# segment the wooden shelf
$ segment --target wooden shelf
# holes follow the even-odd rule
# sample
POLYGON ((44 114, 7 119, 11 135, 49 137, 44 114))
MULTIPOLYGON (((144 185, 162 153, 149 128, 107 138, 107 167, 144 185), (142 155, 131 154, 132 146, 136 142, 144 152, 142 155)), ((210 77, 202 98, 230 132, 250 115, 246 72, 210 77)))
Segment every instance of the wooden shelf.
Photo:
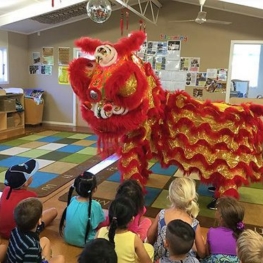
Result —
POLYGON ((24 110, 23 111, 17 111, 16 109, 15 102, 16 100, 20 102, 23 108, 24 109, 24 95, 22 94, 7 94, 5 95, 0 95, 0 109, 1 107, 0 116, 0 140, 5 139, 24 134, 25 132, 25 123, 24 110))

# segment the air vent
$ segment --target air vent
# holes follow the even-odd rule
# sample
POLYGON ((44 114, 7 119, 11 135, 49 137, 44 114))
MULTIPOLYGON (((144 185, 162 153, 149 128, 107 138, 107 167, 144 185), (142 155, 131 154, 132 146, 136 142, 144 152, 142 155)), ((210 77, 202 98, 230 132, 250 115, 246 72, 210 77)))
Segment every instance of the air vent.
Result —
MULTIPOLYGON (((85 2, 70 6, 70 7, 65 8, 57 10, 53 12, 41 15, 31 18, 33 20, 43 24, 55 24, 63 22, 74 17, 81 16, 85 14, 87 14, 86 7, 87 3, 85 0, 85 2)), ((114 7, 116 4, 111 1, 110 2, 112 7, 114 7)))

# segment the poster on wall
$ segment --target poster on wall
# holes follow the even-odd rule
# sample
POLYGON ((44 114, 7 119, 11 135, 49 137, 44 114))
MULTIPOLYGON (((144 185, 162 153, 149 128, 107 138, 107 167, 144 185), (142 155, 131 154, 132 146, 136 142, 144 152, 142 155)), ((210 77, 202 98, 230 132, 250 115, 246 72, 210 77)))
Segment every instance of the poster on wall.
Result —
POLYGON ((191 57, 190 60, 190 66, 189 71, 193 71, 197 72, 199 71, 200 63, 200 58, 196 57, 191 57))
POLYGON ((166 63, 166 69, 169 70, 174 70, 179 71, 180 67, 180 60, 168 60, 167 58, 166 63))
POLYGON ((29 68, 29 73, 30 75, 41 74, 41 66, 39 65, 30 65, 29 68))
POLYGON ((161 70, 159 74, 160 79, 162 84, 163 89, 171 91, 175 91, 179 89, 182 90, 186 89, 185 88, 186 76, 186 72, 179 71, 175 71, 161 70))
POLYGON ((158 42, 156 41, 150 41, 152 42, 147 42, 147 55, 156 55, 157 53, 158 46, 158 42))
POLYGON ((68 47, 59 47, 58 50, 58 65, 68 65, 70 60, 70 48, 68 47))
POLYGON ((153 68, 156 70, 160 71, 161 70, 165 70, 166 68, 166 56, 163 56, 159 55, 161 56, 157 56, 153 57, 155 58, 154 62, 155 60, 155 64, 153 68))
POLYGON ((186 86, 194 86, 196 85, 197 73, 195 72, 187 72, 186 77, 186 86))
POLYGON ((95 57, 94 56, 84 52, 79 48, 73 48, 73 58, 78 58, 83 57, 87 58, 91 60, 95 60, 95 57))
POLYGON ((217 80, 220 81, 227 81, 227 76, 228 70, 226 69, 217 69, 217 80))
POLYGON ((181 41, 175 41, 169 40, 168 43, 168 52, 169 54, 173 52, 180 51, 181 49, 181 41))
POLYGON ((204 87, 206 83, 207 77, 207 73, 205 72, 198 72, 196 78, 196 86, 200 86, 204 87))
POLYGON ((52 66, 50 65, 42 65, 41 68, 41 74, 44 75, 52 75, 52 66))
POLYGON ((168 48, 167 46, 167 42, 157 42, 157 54, 160 55, 167 55, 168 48))
POLYGON ((217 69, 207 69, 207 76, 206 77, 210 79, 217 79, 217 69))
POLYGON ((36 65, 41 63, 41 61, 40 52, 32 52, 32 64, 36 65))
POLYGON ((54 51, 53 47, 43 47, 42 50, 42 64, 49 65, 54 65, 54 51))
POLYGON ((183 71, 189 71, 190 63, 190 57, 181 57, 180 62, 180 70, 183 71))
POLYGON ((61 85, 69 85, 69 79, 68 70, 68 66, 59 66, 58 69, 58 83, 61 85))

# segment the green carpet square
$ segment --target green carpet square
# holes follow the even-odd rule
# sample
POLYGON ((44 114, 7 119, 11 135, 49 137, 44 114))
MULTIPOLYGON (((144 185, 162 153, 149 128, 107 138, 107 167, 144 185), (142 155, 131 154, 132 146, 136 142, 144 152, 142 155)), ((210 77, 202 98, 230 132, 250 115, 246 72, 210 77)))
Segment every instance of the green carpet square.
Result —
POLYGON ((36 141, 45 137, 46 136, 42 136, 33 134, 34 135, 31 135, 23 137, 23 140, 34 141, 36 141))
POLYGON ((168 198, 167 198, 169 194, 168 190, 162 190, 158 197, 157 198, 153 203, 151 206, 152 207, 161 209, 168 208, 170 206, 170 202, 168 198))
POLYGON ((50 150, 38 149, 34 149, 30 150, 26 152, 20 154, 17 156, 20 156, 32 158, 37 158, 44 155, 50 153, 48 152, 52 152, 50 150))
POLYGON ((96 155, 97 153, 97 148, 93 147, 87 147, 83 149, 77 152, 77 153, 81 154, 96 155))
POLYGON ((17 140, 12 140, 0 143, 3 145, 12 146, 12 147, 19 146, 23 144, 25 144, 26 141, 22 139, 15 139, 17 140))
POLYGON ((57 161, 62 159, 72 154, 67 152, 52 151, 48 153, 41 156, 41 159, 50 160, 57 161))
POLYGON ((55 134, 52 136, 65 138, 72 136, 76 134, 73 132, 60 132, 55 134))
POLYGON ((2 171, 1 173, 0 171, 0 183, 4 183, 5 179, 5 175, 6 171, 2 171))
POLYGON ((70 144, 74 143, 78 141, 78 139, 68 138, 63 138, 55 142, 57 143, 66 144, 70 144))
POLYGON ((0 172, 6 171, 8 169, 5 167, 0 167, 0 172))
POLYGON ((261 189, 251 188, 245 187, 241 187, 239 188, 240 200, 241 202, 245 202, 250 203, 263 205, 263 197, 262 199, 263 194, 263 190, 261 189))
POLYGON ((70 154, 70 155, 60 160, 60 161, 65 162, 75 163, 79 164, 91 158, 93 156, 89 155, 76 153, 72 154, 70 154))
POLYGON ((250 188, 263 189, 263 183, 261 182, 257 182, 255 183, 251 183, 249 186, 250 188))
POLYGON ((82 134, 76 133, 78 134, 75 134, 71 136, 67 137, 69 138, 74 139, 81 139, 88 138, 86 137, 93 135, 91 134, 82 134))
POLYGON ((215 210, 213 210, 207 209, 207 205, 212 201, 212 198, 208 196, 199 196, 198 198, 198 202, 200 210, 199 214, 200 216, 204 216, 212 218, 216 217, 215 216, 215 210))

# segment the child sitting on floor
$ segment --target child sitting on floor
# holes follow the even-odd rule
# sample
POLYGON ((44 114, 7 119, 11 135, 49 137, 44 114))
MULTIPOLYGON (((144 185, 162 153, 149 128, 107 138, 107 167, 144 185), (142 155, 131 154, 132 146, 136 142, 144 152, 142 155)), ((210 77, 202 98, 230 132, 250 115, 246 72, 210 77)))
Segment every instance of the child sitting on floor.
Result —
POLYGON ((237 243, 237 254, 240 261, 240 263, 263 263, 263 237, 258 233, 252 230, 248 229, 242 232, 238 238, 237 243))
POLYGON ((99 202, 91 198, 97 189, 97 183, 95 175, 89 172, 85 171, 74 180, 74 185, 70 187, 68 195, 68 201, 67 206, 64 211, 60 222, 59 229, 61 236, 64 236, 65 241, 69 244, 74 245, 80 247, 84 247, 87 241, 95 238, 96 230, 101 222, 105 221, 105 216, 102 208, 99 202), (74 188, 78 195, 71 198, 74 188))
POLYGON ((236 242, 238 237, 244 229, 244 225, 243 221, 244 215, 244 209, 239 202, 235 198, 231 197, 223 196, 217 200, 215 216, 219 227, 211 228, 209 229, 207 235, 207 242, 206 246, 208 257, 203 260, 204 263, 213 262, 217 260, 221 260, 222 258, 226 261, 231 262, 239 262, 236 253, 236 242))
POLYGON ((7 245, 5 244, 0 244, 0 263, 3 262, 5 262, 7 249, 7 245))
MULTIPOLYGON (((165 237, 167 224, 171 221, 175 219, 180 219, 185 222, 191 225, 195 232, 195 246, 197 253, 199 257, 205 257, 206 253, 205 248, 205 243, 201 232, 201 228, 198 221, 195 217, 198 215, 199 209, 197 202, 197 195, 195 187, 195 183, 192 179, 185 177, 180 178, 175 178, 172 182, 169 187, 169 199, 171 203, 171 207, 167 209, 162 209, 156 217, 153 223, 149 229, 147 236, 147 240, 149 243, 154 245, 155 253, 155 260, 160 259, 160 262, 171 262, 169 258, 169 253, 165 253, 167 252, 164 246, 165 237)), ((193 249, 188 253, 192 256, 197 255, 193 249)))
MULTIPOLYGON (((24 199, 30 197, 37 197, 36 193, 28 190, 29 185, 31 184, 33 179, 32 177, 38 170, 39 166, 36 160, 32 159, 22 164, 15 165, 11 167, 6 171, 5 176, 5 180, 4 182, 6 186, 3 191, 0 201, 0 235, 4 238, 9 239, 11 231, 16 226, 15 221, 13 215, 14 209, 19 202, 24 199)), ((56 208, 50 208, 43 211, 42 218, 41 217, 42 223, 39 227, 37 231, 41 231, 55 219, 57 215, 57 211, 56 208)))
POLYGON ((145 214, 146 210, 145 206, 144 205, 144 196, 143 191, 141 187, 137 181, 132 179, 128 179, 121 183, 118 188, 117 191, 115 198, 118 198, 123 196, 130 199, 134 204, 135 209, 134 220, 132 220, 128 226, 128 229, 133 232, 139 235, 143 242, 145 240, 147 236, 147 232, 152 223, 150 219, 143 216, 145 214))
POLYGON ((49 239, 45 237, 39 239, 39 235, 36 231, 39 224, 41 224, 42 209, 43 207, 41 202, 36 198, 29 197, 25 199, 18 203, 14 210, 14 216, 17 227, 12 230, 7 252, 7 262, 10 263, 37 262, 48 263, 64 263, 65 261, 64 256, 60 255, 51 257, 51 247, 49 239))
POLYGON ((81 253, 78 257, 78 263, 117 263, 117 255, 114 249, 114 246, 107 240, 103 238, 98 238, 88 242, 85 247, 81 253))
POLYGON ((188 253, 191 249, 193 246, 195 238, 195 232, 191 226, 187 223, 179 219, 175 219, 175 220, 170 221, 167 226, 166 233, 165 246, 169 252, 169 259, 174 263, 198 263, 199 261, 194 257, 189 256, 188 253))
POLYGON ((133 203, 131 202, 129 198, 121 197, 112 201, 109 208, 109 217, 110 227, 103 227, 98 230, 97 237, 100 238, 104 238, 108 240, 115 246, 115 250, 118 258, 118 262, 134 262, 149 263, 153 262, 153 247, 149 244, 143 243, 139 236, 132 232, 128 230, 128 225, 133 219, 134 211, 135 211, 133 203))

